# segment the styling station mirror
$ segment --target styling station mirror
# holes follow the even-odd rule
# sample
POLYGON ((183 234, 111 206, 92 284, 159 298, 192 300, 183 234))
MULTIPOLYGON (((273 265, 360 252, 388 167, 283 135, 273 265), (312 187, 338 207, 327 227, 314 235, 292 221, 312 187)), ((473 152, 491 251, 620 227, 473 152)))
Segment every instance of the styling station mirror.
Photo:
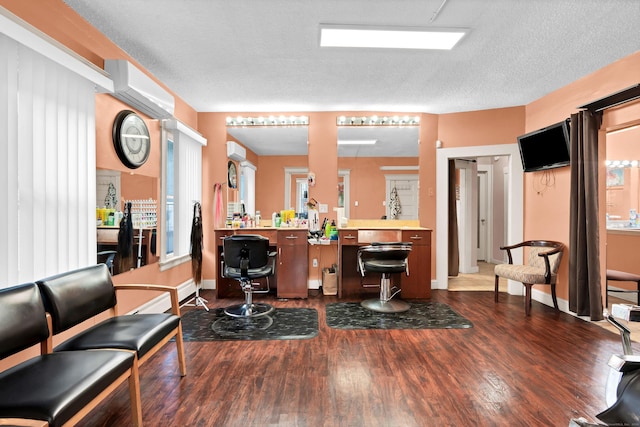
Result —
POLYGON ((113 275, 136 268, 158 262, 159 258, 156 249, 160 247, 157 241, 157 215, 158 183, 156 178, 133 173, 102 169, 96 169, 96 217, 98 262, 104 262, 109 266, 113 275), (118 247, 118 236, 120 229, 120 221, 124 218, 125 206, 127 202, 131 202, 131 220, 133 240, 133 245, 130 256, 125 259, 121 259, 118 247))
POLYGON ((383 119, 373 118, 338 118, 338 139, 339 201, 344 203, 344 217, 352 219, 418 219, 418 181, 419 121, 416 117, 395 125, 379 122, 383 119), (374 125, 368 125, 372 119, 379 121, 374 125))
POLYGON ((606 142, 606 168, 607 172, 606 185, 606 207, 607 229, 614 230, 635 230, 640 229, 640 154, 637 143, 640 138, 640 126, 633 126, 607 133, 606 142))
POLYGON ((228 188, 227 197, 228 202, 244 205, 247 213, 252 216, 259 210, 263 219, 271 219, 271 214, 286 209, 292 209, 301 214, 307 211, 306 200, 308 193, 307 183, 308 153, 308 118, 304 116, 297 117, 281 117, 274 120, 255 118, 253 125, 248 123, 246 117, 243 123, 241 118, 227 120, 227 132, 230 138, 242 144, 247 150, 244 160, 236 158, 239 167, 238 189, 228 188), (248 167, 254 171, 254 188, 251 192, 251 180, 244 174, 248 167))

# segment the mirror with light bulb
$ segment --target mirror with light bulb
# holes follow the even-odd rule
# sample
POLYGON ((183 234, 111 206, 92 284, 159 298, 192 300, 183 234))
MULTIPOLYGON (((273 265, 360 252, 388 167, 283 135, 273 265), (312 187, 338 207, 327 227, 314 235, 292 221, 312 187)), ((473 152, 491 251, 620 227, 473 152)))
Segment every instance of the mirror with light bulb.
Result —
POLYGON ((606 207, 607 229, 640 229, 640 152, 637 147, 640 139, 640 126, 636 125, 607 133, 606 140, 606 207))
MULTIPOLYGON (((419 117, 399 115, 398 122, 391 122, 394 118, 389 116, 389 122, 382 125, 341 126, 340 116, 336 116, 335 122, 338 127, 338 181, 337 207, 345 208, 340 215, 353 219, 418 219, 418 179, 419 117)), ((236 189, 227 187, 228 212, 244 208, 248 212, 260 211, 263 219, 270 219, 271 213, 286 209, 292 209, 304 215, 307 209, 309 191, 308 184, 308 127, 300 125, 288 126, 267 126, 258 122, 259 118, 227 118, 228 140, 236 141, 247 149, 246 160, 228 159, 235 162, 238 173, 238 184, 236 189), (251 186, 245 181, 246 162, 255 169, 255 204, 251 203, 251 186), (241 120, 254 120, 243 124, 241 120)), ((263 119, 265 120, 284 120, 285 118, 263 119)))
POLYGON ((289 116, 283 117, 227 118, 227 149, 230 168, 233 162, 237 171, 237 184, 235 189, 232 184, 227 186, 227 219, 238 213, 245 213, 253 219, 259 211, 262 219, 261 225, 271 225, 272 214, 287 209, 293 210, 301 216, 306 216, 308 195, 307 179, 308 175, 308 118, 304 116, 289 116), (235 141, 242 146, 238 155, 233 148, 235 141), (253 120, 250 124, 242 120, 253 120))
POLYGON ((339 202, 344 208, 344 219, 383 219, 418 220, 419 142, 419 117, 400 116, 393 117, 378 116, 360 117, 347 117, 341 116, 337 118, 338 134, 339 202))

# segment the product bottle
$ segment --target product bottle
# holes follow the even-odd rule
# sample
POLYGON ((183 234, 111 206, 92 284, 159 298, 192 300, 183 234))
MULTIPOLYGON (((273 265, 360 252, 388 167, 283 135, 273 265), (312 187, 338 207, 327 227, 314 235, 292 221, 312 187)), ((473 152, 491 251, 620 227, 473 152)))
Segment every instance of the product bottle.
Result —
POLYGON ((325 232, 325 236, 326 238, 330 238, 331 229, 331 225, 330 225, 329 221, 326 221, 326 224, 324 232, 325 232))
POLYGON ((276 213, 275 218, 275 227, 280 227, 281 225, 281 219, 280 215, 276 213))
POLYGON ((260 226, 260 223, 261 215, 260 211, 256 211, 255 216, 255 225, 256 227, 260 226))

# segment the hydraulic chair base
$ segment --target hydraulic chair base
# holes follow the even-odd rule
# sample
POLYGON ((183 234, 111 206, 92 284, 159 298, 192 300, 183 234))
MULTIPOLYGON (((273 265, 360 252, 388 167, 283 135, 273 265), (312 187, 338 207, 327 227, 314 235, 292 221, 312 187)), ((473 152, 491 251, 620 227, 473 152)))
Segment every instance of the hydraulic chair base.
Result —
POLYGON ((401 300, 391 300, 399 291, 397 291, 391 294, 390 279, 388 273, 383 273, 380 288, 380 297, 377 299, 368 299, 361 302, 361 306, 367 309, 378 312, 387 313, 394 313, 403 312, 409 310, 410 304, 401 300))
POLYGON ((369 299, 361 302, 361 306, 367 309, 374 311, 386 313, 392 313, 403 312, 409 310, 410 306, 407 302, 399 300, 393 300, 385 301, 378 299, 369 299))
POLYGON ((270 305, 266 304, 243 303, 224 308, 225 315, 226 314, 233 317, 257 317, 267 315, 274 311, 274 307, 270 305))

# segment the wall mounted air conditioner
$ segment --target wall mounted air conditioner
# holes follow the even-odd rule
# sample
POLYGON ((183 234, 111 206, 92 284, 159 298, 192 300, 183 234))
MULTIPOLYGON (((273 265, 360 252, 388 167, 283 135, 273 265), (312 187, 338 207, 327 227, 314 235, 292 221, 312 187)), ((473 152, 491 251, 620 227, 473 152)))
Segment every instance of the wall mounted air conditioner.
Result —
POLYGON ((104 67, 105 71, 109 73, 114 83, 114 92, 112 95, 134 108, 154 119, 164 119, 172 117, 174 112, 175 102, 174 97, 148 76, 128 61, 119 59, 106 59, 104 67))
POLYGON ((246 149, 237 143, 233 141, 227 141, 227 157, 233 160, 242 161, 246 160, 246 149))

